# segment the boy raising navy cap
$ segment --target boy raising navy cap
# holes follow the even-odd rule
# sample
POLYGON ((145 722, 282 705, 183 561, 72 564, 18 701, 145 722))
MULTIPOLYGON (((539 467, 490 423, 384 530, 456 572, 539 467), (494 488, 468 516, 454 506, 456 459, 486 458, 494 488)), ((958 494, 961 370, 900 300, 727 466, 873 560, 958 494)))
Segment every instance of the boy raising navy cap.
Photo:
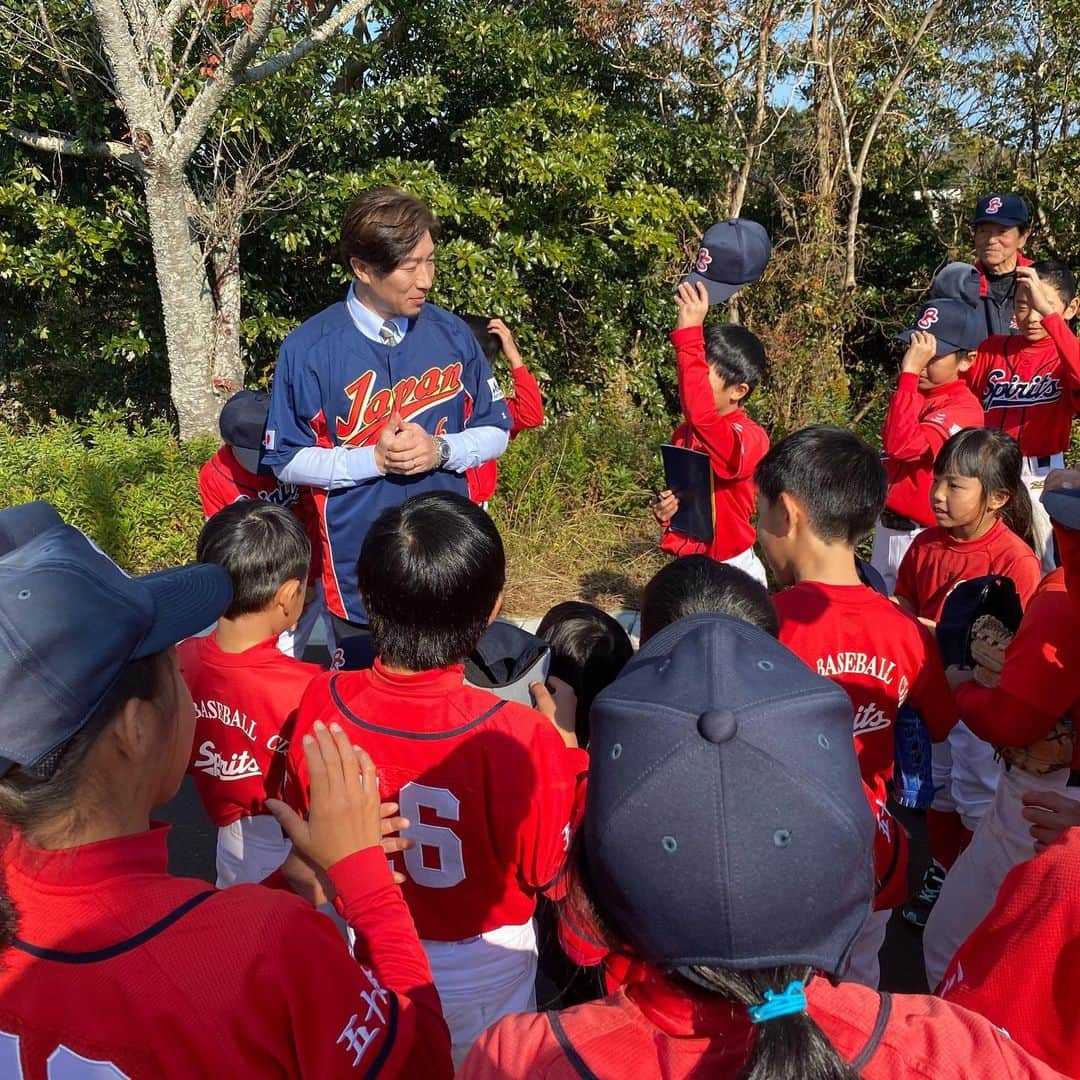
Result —
POLYGON ((306 747, 312 777, 312 820, 308 825, 278 807, 297 851, 333 885, 339 910, 357 933, 357 957, 350 957, 332 923, 288 891, 246 884, 220 892, 204 882, 168 874, 167 827, 151 822, 152 811, 176 795, 189 756, 195 717, 172 646, 216 619, 231 601, 230 577, 222 567, 208 563, 132 578, 42 503, 0 511, 0 820, 5 838, 0 860, 0 1074, 6 1077, 157 1077, 178 1080, 199 1076, 354 1077, 358 1075, 450 1077, 449 1041, 427 964, 384 855, 401 841, 383 843, 374 764, 338 734, 320 728, 306 747))
MULTIPOLYGON (((672 444, 708 453, 713 475, 714 539, 707 545, 672 529, 670 524, 679 507, 678 497, 670 490, 662 491, 652 502, 653 514, 664 529, 661 549, 677 556, 704 554, 740 568, 765 585, 765 571, 753 550, 754 530, 751 521, 754 510, 753 470, 769 447, 768 435, 741 407, 765 376, 768 362, 764 347, 754 334, 736 323, 702 328, 710 304, 734 294, 737 288, 706 279, 703 274, 693 274, 678 286, 675 301, 679 312, 671 338, 676 351, 679 392, 685 422, 673 433, 672 444)), ((734 224, 761 229, 756 223, 736 220, 734 224)))
POLYGON ((307 809, 309 780, 296 740, 318 722, 337 723, 378 759, 380 791, 413 823, 405 833, 417 843, 399 867, 406 875, 403 890, 428 954, 453 1041, 455 1060, 460 1060, 478 1034, 499 1015, 535 1007, 536 937, 532 920, 538 892, 551 882, 563 861, 579 776, 587 770, 588 756, 576 746, 572 715, 564 732, 554 725, 554 702, 540 683, 532 691, 553 716, 550 721, 535 710, 464 684, 463 663, 501 607, 506 562, 500 536, 488 515, 462 494, 433 491, 383 511, 369 529, 359 559, 359 583, 377 657, 371 670, 327 674, 314 680, 301 701, 287 764, 286 798, 301 811, 307 809))
POLYGON ((1016 268, 1032 264, 1022 251, 1030 235, 1030 213, 1025 200, 1016 194, 992 193, 978 200, 973 218, 974 244, 977 256, 975 267, 980 277, 979 290, 980 308, 985 320, 985 337, 1014 333, 1017 329, 1014 313, 1014 294, 1017 281, 1016 268))
MULTIPOLYGON (((774 596, 782 642, 820 674, 831 677, 848 692, 854 707, 854 739, 862 774, 881 827, 897 830, 885 807, 894 766, 894 727, 899 707, 906 702, 920 714, 934 742, 945 739, 957 718, 935 643, 917 620, 860 581, 855 565, 855 547, 869 531, 884 505, 887 478, 876 453, 851 432, 831 427, 809 427, 784 439, 762 460, 754 474, 758 488, 758 533, 765 556, 783 590, 774 596)), ((853 956, 850 977, 876 987, 879 973, 877 956, 890 914, 887 908, 873 915, 853 956)), ((888 863, 877 866, 882 899, 886 894, 888 863)))
POLYGON ((898 568, 914 537, 924 528, 937 524, 929 503, 934 461, 939 449, 951 435, 967 427, 983 427, 983 412, 978 400, 959 376, 970 367, 983 335, 978 313, 963 300, 943 298, 924 303, 912 327, 897 336, 907 347, 902 360, 898 386, 889 403, 882 435, 888 486, 885 506, 875 532, 871 564, 880 572, 890 593, 894 590, 898 568))
POLYGON ((873 819, 866 807, 850 737, 851 703, 841 689, 811 671, 767 633, 724 615, 697 615, 680 620, 655 635, 593 704, 593 753, 583 827, 573 847, 569 906, 574 915, 636 961, 637 978, 604 999, 561 1011, 505 1017, 480 1037, 458 1074, 461 1080, 516 1080, 571 1077, 751 1080, 973 1080, 977 1077, 1035 1078, 1055 1075, 982 1017, 926 996, 883 995, 851 982, 838 983, 873 902, 873 819))

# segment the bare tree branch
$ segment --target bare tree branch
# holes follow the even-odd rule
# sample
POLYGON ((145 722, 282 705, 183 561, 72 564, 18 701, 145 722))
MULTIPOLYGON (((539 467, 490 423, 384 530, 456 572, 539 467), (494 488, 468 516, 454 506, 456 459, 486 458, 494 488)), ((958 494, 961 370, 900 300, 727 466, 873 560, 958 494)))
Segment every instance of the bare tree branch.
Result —
POLYGON ((246 70, 240 77, 239 82, 252 83, 272 75, 292 65, 325 42, 352 20, 360 16, 369 5, 370 0, 348 0, 336 13, 318 25, 304 38, 289 48, 246 70))
POLYGON ((84 157, 105 158, 116 160, 142 174, 146 172, 144 162, 133 146, 114 140, 90 141, 71 136, 61 136, 29 131, 16 127, 9 127, 6 133, 15 140, 26 146, 39 151, 84 157))

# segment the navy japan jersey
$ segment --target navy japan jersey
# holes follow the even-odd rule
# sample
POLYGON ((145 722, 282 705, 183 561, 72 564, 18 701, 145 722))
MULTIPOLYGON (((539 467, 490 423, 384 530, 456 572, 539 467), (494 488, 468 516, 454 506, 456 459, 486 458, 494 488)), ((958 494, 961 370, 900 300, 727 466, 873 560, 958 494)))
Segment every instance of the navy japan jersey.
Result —
MULTIPOLYGON (((491 369, 470 329, 457 316, 426 303, 399 344, 392 347, 368 339, 355 325, 343 301, 327 308, 298 327, 283 342, 274 376, 262 461, 277 471, 305 447, 374 447, 395 406, 403 420, 420 424, 432 435, 458 433, 469 427, 495 427, 510 431, 512 420, 491 369)), ((358 592, 356 564, 368 529, 382 511, 424 491, 445 490, 468 495, 466 475, 437 469, 422 476, 381 475, 354 486, 328 491, 314 489, 323 549, 323 580, 328 610, 353 622, 367 622, 358 592)))

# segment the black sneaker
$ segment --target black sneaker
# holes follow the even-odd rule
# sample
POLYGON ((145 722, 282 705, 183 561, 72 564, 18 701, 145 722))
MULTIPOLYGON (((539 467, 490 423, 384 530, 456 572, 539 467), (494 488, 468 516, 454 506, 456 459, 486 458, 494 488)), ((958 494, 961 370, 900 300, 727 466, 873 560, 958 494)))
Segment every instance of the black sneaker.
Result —
POLYGON ((931 861, 924 875, 921 887, 914 897, 902 910, 903 918, 913 925, 921 928, 925 927, 930 913, 940 894, 946 874, 945 870, 936 861, 931 861))

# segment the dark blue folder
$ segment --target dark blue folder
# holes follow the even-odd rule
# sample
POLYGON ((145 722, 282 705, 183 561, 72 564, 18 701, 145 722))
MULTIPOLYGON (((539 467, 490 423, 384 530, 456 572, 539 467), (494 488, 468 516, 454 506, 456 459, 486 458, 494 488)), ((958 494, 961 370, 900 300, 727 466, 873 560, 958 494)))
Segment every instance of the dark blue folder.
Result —
POLYGON ((666 485, 679 499, 679 509, 669 525, 673 530, 707 544, 713 541, 715 530, 714 503, 714 476, 709 457, 706 453, 664 443, 661 447, 666 485))

